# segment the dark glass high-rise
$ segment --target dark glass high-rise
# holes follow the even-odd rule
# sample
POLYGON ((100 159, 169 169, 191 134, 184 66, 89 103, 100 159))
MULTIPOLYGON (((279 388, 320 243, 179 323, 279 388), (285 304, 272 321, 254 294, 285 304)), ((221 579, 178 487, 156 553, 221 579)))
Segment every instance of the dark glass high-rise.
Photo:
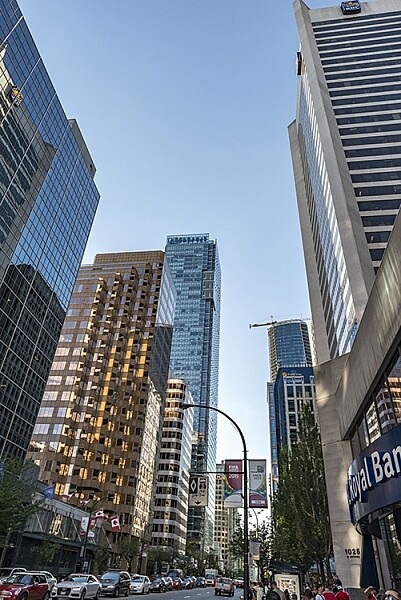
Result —
POLYGON ((96 170, 76 121, 67 119, 44 65, 16 1, 0 0, 0 457, 24 458, 27 449, 78 270, 99 200, 99 194, 93 180, 96 170))

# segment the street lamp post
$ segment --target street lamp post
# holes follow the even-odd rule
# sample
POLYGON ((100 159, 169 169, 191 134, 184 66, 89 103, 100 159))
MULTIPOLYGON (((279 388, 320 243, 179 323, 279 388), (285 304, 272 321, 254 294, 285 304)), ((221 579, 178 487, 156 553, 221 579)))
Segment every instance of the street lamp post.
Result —
POLYGON ((244 459, 244 492, 243 496, 244 500, 244 545, 243 560, 244 576, 243 574, 244 582, 244 600, 249 600, 249 550, 248 527, 248 476, 247 453, 247 449, 245 439, 241 429, 235 421, 227 414, 219 409, 212 406, 206 406, 198 404, 180 403, 180 408, 184 410, 192 407, 207 410, 212 410, 226 417, 233 425, 240 435, 243 447, 244 459))
MULTIPOLYGON (((250 510, 252 510, 254 514, 256 521, 256 540, 258 543, 259 539, 259 527, 258 514, 254 508, 250 506, 250 510)), ((260 558, 257 562, 257 575, 258 583, 260 580, 260 558)))

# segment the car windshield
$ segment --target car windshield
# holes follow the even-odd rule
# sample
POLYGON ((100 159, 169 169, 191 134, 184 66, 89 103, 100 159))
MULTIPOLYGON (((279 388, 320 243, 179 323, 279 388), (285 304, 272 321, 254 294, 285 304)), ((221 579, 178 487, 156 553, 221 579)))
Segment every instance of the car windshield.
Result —
POLYGON ((71 576, 65 578, 63 581, 72 582, 85 583, 88 581, 88 577, 86 576, 75 575, 71 575, 71 576))
POLYGON ((119 576, 119 574, 114 572, 110 572, 108 573, 104 573, 101 578, 102 581, 109 580, 118 580, 119 576))
POLYGON ((138 576, 136 576, 132 578, 132 581, 137 582, 142 582, 144 581, 144 577, 138 576))
POLYGON ((20 573, 10 576, 7 580, 7 582, 20 584, 23 585, 31 585, 33 582, 33 576, 20 573))

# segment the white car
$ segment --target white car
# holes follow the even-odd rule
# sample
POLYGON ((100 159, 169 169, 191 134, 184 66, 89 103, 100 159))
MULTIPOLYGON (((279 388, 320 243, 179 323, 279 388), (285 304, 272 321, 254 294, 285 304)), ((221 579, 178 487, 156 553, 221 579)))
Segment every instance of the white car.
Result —
POLYGON ((135 594, 149 594, 150 582, 149 578, 147 576, 139 575, 135 575, 131 577, 130 593, 135 594))
POLYGON ((90 574, 84 574, 76 573, 70 575, 54 586, 51 592, 51 598, 55 599, 68 598, 72 598, 82 600, 86 598, 92 598, 99 600, 100 596, 101 584, 95 576, 90 574))

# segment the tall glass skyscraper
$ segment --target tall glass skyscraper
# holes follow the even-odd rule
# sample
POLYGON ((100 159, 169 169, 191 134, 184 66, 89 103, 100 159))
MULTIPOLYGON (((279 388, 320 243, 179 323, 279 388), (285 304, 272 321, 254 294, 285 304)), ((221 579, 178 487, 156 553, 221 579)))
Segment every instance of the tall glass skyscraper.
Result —
POLYGON ((298 95, 296 120, 289 127, 293 163, 316 345, 317 361, 321 363, 350 350, 401 202, 401 160, 400 156, 401 104, 401 8, 395 0, 372 0, 368 2, 339 3, 334 7, 311 10, 302 0, 295 0, 294 6, 301 47, 297 55, 298 95))
POLYGON ((76 121, 67 119, 16 1, 0 0, 0 331, 0 457, 9 456, 23 459, 28 446, 72 291, 99 199, 99 194, 94 183, 95 168, 76 121))
MULTIPOLYGON (((193 235, 172 235, 167 238, 166 255, 171 271, 177 294, 171 357, 171 368, 174 376, 186 380, 195 404, 217 407, 218 397, 218 381, 221 275, 216 241, 210 240, 208 234, 195 234, 193 235)), ((196 408, 194 415, 194 429, 191 470, 195 472, 214 472, 216 463, 217 429, 216 412, 196 408)), ((212 549, 213 542, 215 482, 214 477, 209 477, 209 506, 205 509, 191 509, 188 518, 188 538, 203 549, 212 549)))
POLYGON ((290 446, 298 438, 298 423, 299 415, 306 404, 315 412, 315 389, 311 348, 307 324, 301 320, 289 320, 274 324, 268 329, 271 381, 268 385, 268 394, 270 429, 271 459, 271 467, 273 491, 276 491, 279 477, 279 461, 278 450, 280 445, 290 446))

